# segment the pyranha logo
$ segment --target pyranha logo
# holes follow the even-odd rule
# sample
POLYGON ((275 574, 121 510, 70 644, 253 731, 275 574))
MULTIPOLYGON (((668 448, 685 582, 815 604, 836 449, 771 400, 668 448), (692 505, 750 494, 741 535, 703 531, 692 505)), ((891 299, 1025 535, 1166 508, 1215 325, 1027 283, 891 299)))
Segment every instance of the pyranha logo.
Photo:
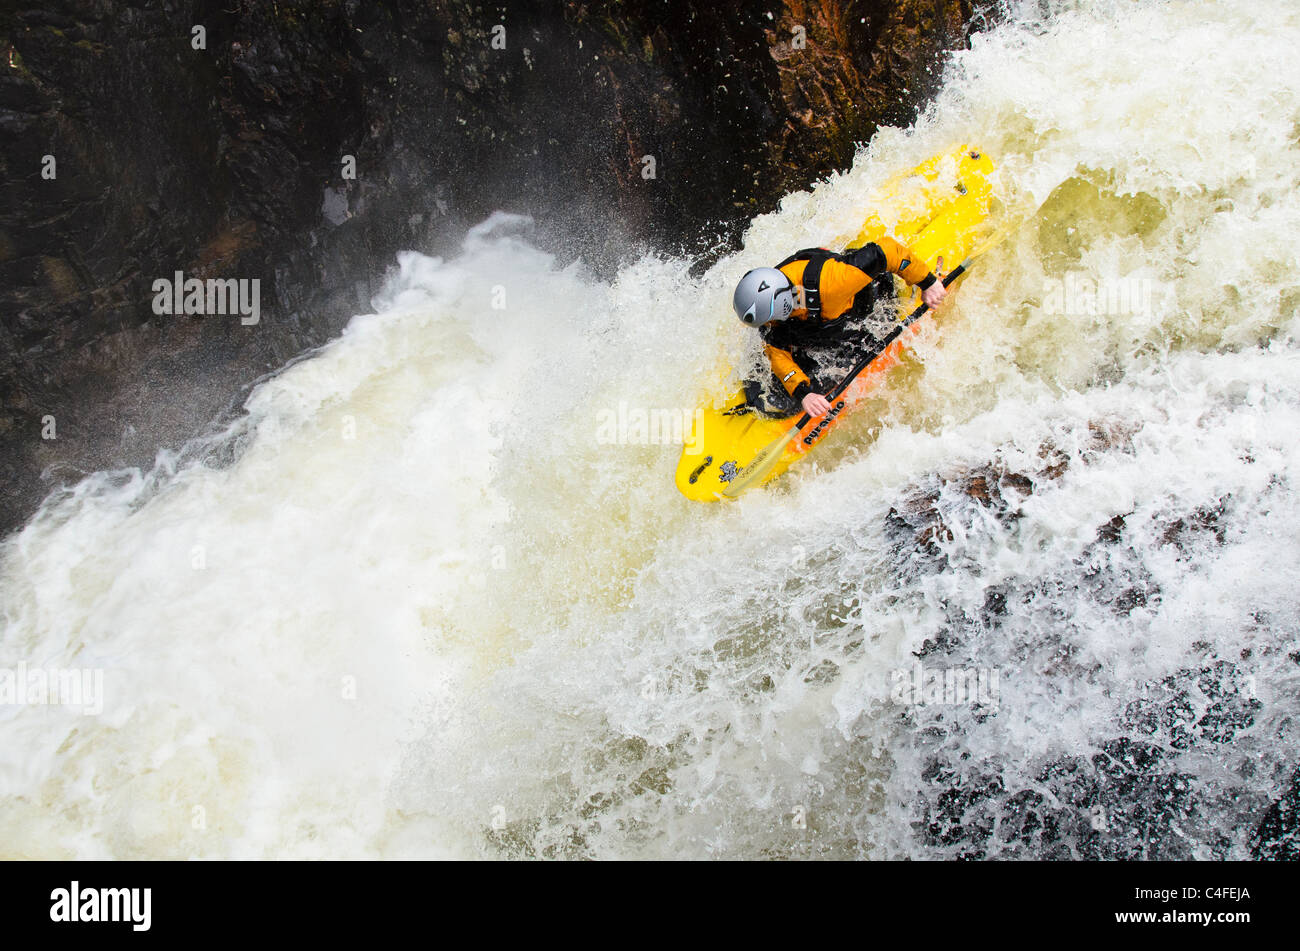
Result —
POLYGON ((134 931, 148 931, 151 926, 151 888, 96 888, 81 889, 78 881, 73 880, 69 889, 62 888, 54 889, 51 893, 50 919, 54 922, 131 922, 134 931))
POLYGON ((260 279, 209 279, 205 282, 197 278, 185 279, 182 271, 175 271, 173 280, 158 278, 151 284, 154 295, 152 307, 156 315, 210 315, 241 314, 241 324, 247 326, 256 325, 260 319, 260 279))
POLYGON ((805 445, 811 446, 817 439, 821 433, 835 418, 845 407, 845 401, 839 400, 834 406, 826 415, 818 425, 802 440, 805 445))

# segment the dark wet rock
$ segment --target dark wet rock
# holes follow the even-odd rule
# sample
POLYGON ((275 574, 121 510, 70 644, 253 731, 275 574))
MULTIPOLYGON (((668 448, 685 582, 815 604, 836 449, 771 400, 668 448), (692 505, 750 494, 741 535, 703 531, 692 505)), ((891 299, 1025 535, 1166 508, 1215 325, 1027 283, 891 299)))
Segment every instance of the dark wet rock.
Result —
POLYGON ((1225 497, 1212 506, 1200 507, 1186 517, 1174 520, 1165 527, 1162 536, 1162 543, 1177 547, 1184 557, 1188 556, 1202 537, 1211 536, 1217 544, 1222 545, 1226 537, 1226 523, 1224 517, 1231 499, 1225 497))
MULTIPOLYGON (((1009 780, 1007 761, 972 761, 958 740, 968 726, 954 719, 915 731, 914 742, 933 747, 917 789, 918 832, 924 844, 954 858, 1187 859, 1211 854, 1225 858, 1233 845, 1224 834, 1211 830, 1205 817, 1224 808, 1215 796, 1231 796, 1178 767, 1179 753, 1231 743, 1239 732, 1251 726, 1260 707, 1236 664, 1218 661, 1197 670, 1187 669, 1143 688, 1144 695, 1130 703, 1117 729, 1130 731, 1101 742, 1091 755, 1053 758, 1034 768, 1031 783, 1009 780)), ((1268 810, 1251 846, 1256 857, 1295 857, 1295 779, 1288 792, 1268 810)))
POLYGON ((1097 541, 1107 544, 1114 544, 1120 542, 1126 522, 1124 515, 1116 515, 1097 530, 1097 541))
POLYGON ((347 0, 203 0, 188 6, 132 0, 54 0, 43 5, 0 11, 0 173, 4 202, 0 212, 0 478, 5 486, 0 527, 13 525, 54 482, 96 468, 148 462, 157 446, 180 443, 239 397, 242 387, 337 333, 350 314, 366 310, 396 250, 454 251, 466 227, 498 209, 534 214, 540 240, 566 260, 580 254, 600 269, 645 244, 709 256, 734 245, 744 223, 788 192, 848 163, 879 122, 906 122, 936 83, 942 49, 960 46, 972 11, 968 0, 850 0, 844 3, 542 1, 489 5, 453 0, 381 4, 347 0), (223 318, 157 316, 150 311, 150 282, 180 270, 187 276, 260 279, 263 319, 254 329, 223 318), (45 155, 55 156, 57 178, 41 177, 45 155), (193 26, 206 29, 206 49, 193 49, 193 26), (343 177, 344 156, 355 157, 356 178, 343 177))
POLYGON ((918 798, 918 834, 924 844, 949 858, 970 859, 984 858, 1083 859, 1094 860, 1191 859, 1191 841, 1180 830, 1198 828, 1201 805, 1194 777, 1178 770, 1158 747, 1120 736, 1102 743, 1090 757, 1058 757, 1037 769, 1031 786, 1007 786, 1005 763, 953 760, 948 750, 934 757, 922 774, 918 798))
POLYGON ((941 790, 931 801, 926 799, 920 824, 923 842, 932 847, 944 847, 949 857, 970 860, 988 858, 985 843, 992 837, 998 815, 997 804, 1006 792, 998 773, 955 768, 937 757, 924 770, 921 778, 929 787, 941 790))
POLYGON ((1255 859, 1296 861, 1300 860, 1300 768, 1292 774, 1289 785, 1281 797, 1270 806, 1259 826, 1251 845, 1252 854, 1255 859))
MULTIPOLYGON (((900 561, 900 571, 910 576, 918 571, 938 571, 947 565, 945 546, 956 537, 946 520, 955 516, 967 517, 971 502, 1009 528, 1020 518, 1020 504, 1040 487, 1061 479, 1073 464, 1086 463, 1109 451, 1129 452, 1136 427, 1120 420, 1090 421, 1073 454, 1047 442, 1037 451, 1041 464, 1031 472, 1018 472, 998 464, 938 475, 912 490, 901 505, 892 507, 886 517, 886 526, 897 549, 909 555, 900 561)), ((1189 522, 1177 521, 1168 528, 1169 541, 1176 544, 1185 532, 1216 527, 1223 512, 1222 501, 1214 511, 1197 512, 1189 522)), ((1112 544, 1121 539, 1126 517, 1119 514, 1097 528, 1098 543, 1112 544)), ((1131 592, 1132 605, 1140 603, 1142 592, 1131 592)))
MULTIPOLYGON (((1077 688, 1091 696, 1104 683, 1111 712, 1084 753, 1044 756, 1039 762, 972 754, 973 739, 989 717, 1016 716, 1015 712, 919 705, 900 712, 904 759, 914 759, 916 772, 899 794, 911 800, 916 840, 928 853, 950 858, 1171 859, 1238 857, 1247 846, 1257 858, 1295 858, 1297 776, 1271 806, 1259 793, 1264 767, 1248 746, 1258 738, 1265 706, 1255 695, 1254 672, 1280 650, 1265 640, 1224 657, 1208 637, 1191 645, 1204 659, 1142 684, 1117 683, 1086 648, 1094 621, 1107 610, 1120 617, 1158 611, 1165 594, 1133 546, 1173 548, 1179 560, 1199 564, 1229 543, 1235 499, 1225 496, 1206 505, 1135 524, 1132 512, 1109 516, 1073 560, 1048 576, 1000 580, 985 587, 982 605, 967 596, 939 603, 942 619, 911 652, 931 669, 998 669, 1004 686, 1018 680, 1068 706, 1077 688), (1248 845, 1242 829, 1259 822, 1248 845), (1206 777, 1205 763, 1216 764, 1217 775, 1206 777)), ((1132 428, 1096 423, 1040 450, 1038 468, 1008 472, 997 458, 983 466, 927 476, 890 510, 886 524, 898 586, 925 584, 923 576, 959 572, 978 580, 984 573, 978 558, 1001 531, 1014 540, 1022 503, 1107 453, 1131 451, 1132 428)), ((1250 621, 1265 629, 1280 620, 1259 609, 1250 621)))

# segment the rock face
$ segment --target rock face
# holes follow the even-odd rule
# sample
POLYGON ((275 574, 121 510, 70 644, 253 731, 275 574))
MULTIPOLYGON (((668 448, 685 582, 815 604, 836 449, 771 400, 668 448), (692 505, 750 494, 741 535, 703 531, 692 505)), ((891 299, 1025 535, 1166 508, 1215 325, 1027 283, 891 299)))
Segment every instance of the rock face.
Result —
POLYGON ((191 5, 131 0, 52 0, 0 15, 0 387, 4 394, 0 425, 0 530, 14 527, 53 485, 97 468, 147 462, 159 446, 181 442, 234 402, 248 383, 336 333, 351 314, 363 310, 397 249, 447 250, 471 224, 498 209, 533 214, 552 250, 607 268, 639 244, 707 256, 733 246, 743 224, 787 193, 851 161, 855 147, 883 123, 905 123, 932 87, 943 50, 962 45, 972 9, 965 0, 852 0, 813 2, 548 0, 492 5, 450 0, 199 0, 191 5), (151 282, 180 270, 188 277, 260 279, 263 321, 253 329, 233 320, 153 314, 151 282))

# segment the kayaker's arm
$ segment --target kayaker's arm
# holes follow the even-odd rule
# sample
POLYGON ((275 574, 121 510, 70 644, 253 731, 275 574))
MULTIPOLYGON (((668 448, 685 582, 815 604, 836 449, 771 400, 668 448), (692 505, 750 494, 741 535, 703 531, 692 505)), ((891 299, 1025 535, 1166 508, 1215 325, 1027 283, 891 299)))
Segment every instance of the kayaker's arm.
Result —
POLYGON ((830 410, 830 405, 823 395, 812 392, 810 379, 798 366, 789 352, 765 343, 765 351, 774 371, 789 394, 801 403, 803 410, 811 415, 822 415, 830 410))
POLYGON ((769 343, 765 343, 764 349, 774 373, 789 395, 800 400, 811 391, 810 379, 798 365, 789 351, 778 348, 769 343))
POLYGON ((876 242, 868 244, 848 254, 846 260, 869 275, 887 272, 899 275, 910 285, 925 290, 938 279, 930 272, 925 263, 906 246, 888 237, 882 237, 876 242))
POLYGON ((888 237, 882 237, 876 242, 865 246, 851 253, 846 260, 868 274, 878 274, 884 271, 899 275, 909 284, 921 290, 923 301, 932 308, 938 305, 946 295, 946 290, 921 259, 906 246, 888 237))

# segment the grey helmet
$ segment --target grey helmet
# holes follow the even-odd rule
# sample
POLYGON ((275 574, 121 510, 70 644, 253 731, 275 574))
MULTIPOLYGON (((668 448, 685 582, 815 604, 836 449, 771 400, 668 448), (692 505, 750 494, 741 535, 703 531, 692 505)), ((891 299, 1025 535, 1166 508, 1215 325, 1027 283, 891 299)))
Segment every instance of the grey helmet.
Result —
POLYGON ((740 279, 734 294, 733 305, 739 319, 749 326, 760 326, 774 320, 786 320, 795 308, 793 285, 783 272, 775 268, 764 267, 750 270, 740 279))

